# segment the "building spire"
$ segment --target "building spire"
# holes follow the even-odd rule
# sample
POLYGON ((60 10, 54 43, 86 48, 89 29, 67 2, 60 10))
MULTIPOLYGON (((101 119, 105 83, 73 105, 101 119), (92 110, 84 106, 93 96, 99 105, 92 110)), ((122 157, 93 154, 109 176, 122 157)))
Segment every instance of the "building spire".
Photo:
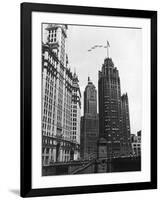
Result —
POLYGON ((107 41, 107 58, 109 58, 109 49, 110 45, 108 39, 107 41))

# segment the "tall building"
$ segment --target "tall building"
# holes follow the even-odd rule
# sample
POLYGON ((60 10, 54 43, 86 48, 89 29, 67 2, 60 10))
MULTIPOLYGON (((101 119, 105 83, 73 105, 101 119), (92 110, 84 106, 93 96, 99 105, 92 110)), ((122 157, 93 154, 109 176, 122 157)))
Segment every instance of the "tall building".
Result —
POLYGON ((99 123, 97 111, 97 92, 95 87, 93 83, 91 82, 89 76, 88 79, 88 83, 85 89, 84 94, 84 115, 81 119, 81 158, 86 159, 96 157, 97 151, 97 146, 99 127, 99 123))
POLYGON ((137 132, 137 135, 133 134, 131 134, 131 138, 132 152, 134 156, 141 156, 141 130, 137 132))
POLYGON ((130 125, 129 106, 128 97, 127 93, 121 96, 121 85, 120 80, 119 73, 118 69, 114 65, 112 60, 109 56, 109 48, 110 46, 108 41, 107 43, 107 57, 104 61, 101 71, 99 71, 98 89, 99 93, 99 125, 100 123, 99 130, 99 137, 101 141, 107 141, 107 150, 105 146, 99 148, 99 150, 104 147, 104 151, 107 151, 107 157, 120 156, 127 156, 131 154, 132 150, 130 136, 130 125))
MULTIPOLYGON (((67 162, 74 158, 73 155, 77 154, 79 148, 78 147, 79 143, 71 139, 72 131, 72 115, 71 108, 73 100, 73 91, 75 87, 74 82, 75 78, 68 65, 68 58, 66 50, 67 38, 67 25, 52 24, 48 24, 43 32, 46 32, 46 37, 42 44, 42 165, 49 165, 55 162, 67 162)), ((80 136, 80 131, 81 130, 77 129, 76 135, 80 136)))
POLYGON ((131 143, 130 134, 130 125, 129 108, 128 97, 127 93, 121 96, 121 103, 122 119, 122 134, 123 140, 122 147, 122 151, 124 155, 129 155, 132 151, 131 143))
POLYGON ((107 57, 104 61, 101 71, 99 71, 98 89, 99 93, 99 137, 105 138, 107 141, 107 157, 112 156, 110 155, 115 155, 119 156, 121 152, 121 143, 123 139, 122 136, 122 130, 121 125, 122 121, 121 112, 121 95, 120 80, 119 73, 113 62, 111 58, 107 57))
POLYGON ((74 152, 73 150, 73 160, 78 160, 80 157, 80 128, 81 110, 81 94, 79 84, 78 76, 74 72, 72 86, 73 86, 72 93, 72 97, 71 112, 72 126, 71 137, 71 141, 73 141, 76 145, 77 143, 77 145, 74 152))
POLYGON ((90 80, 90 77, 88 77, 88 84, 85 89, 84 94, 84 115, 97 115, 97 93, 96 89, 94 85, 90 80))

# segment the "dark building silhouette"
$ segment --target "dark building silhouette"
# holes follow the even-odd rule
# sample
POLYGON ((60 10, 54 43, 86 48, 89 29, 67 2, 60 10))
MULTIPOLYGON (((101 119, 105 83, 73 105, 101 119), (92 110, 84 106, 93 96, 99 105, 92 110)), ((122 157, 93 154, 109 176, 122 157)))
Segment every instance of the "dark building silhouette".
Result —
POLYGON ((85 89, 84 94, 84 115, 85 116, 81 117, 81 146, 80 144, 81 150, 81 158, 86 159, 93 158, 91 157, 96 157, 97 151, 97 145, 99 126, 99 120, 97 112, 97 92, 95 87, 93 83, 91 82, 89 76, 88 79, 88 84, 85 89))
POLYGON ((84 93, 84 115, 96 115, 97 113, 97 92, 95 87, 91 81, 90 82, 90 77, 88 77, 88 85, 87 85, 85 90, 84 93))
POLYGON ((99 137, 105 138, 107 141, 107 157, 111 156, 112 155, 119 156, 121 153, 121 144, 123 140, 122 135, 122 126, 121 105, 121 97, 120 80, 119 73, 113 62, 111 58, 107 57, 104 61, 101 71, 99 71, 98 89, 99 93, 99 137))
POLYGON ((132 153, 132 149, 130 135, 130 125, 129 108, 128 97, 127 93, 121 96, 121 103, 122 119, 122 134, 123 140, 122 147, 122 151, 124 155, 130 155, 128 154, 132 153))
MULTIPOLYGON (((109 48, 110 46, 107 40, 107 57, 104 61, 101 71, 99 71, 98 89, 99 95, 99 141, 103 141, 104 138, 107 142, 107 149, 104 149, 104 151, 107 150, 107 157, 111 158, 117 156, 127 156, 132 153, 132 149, 130 135, 130 127, 129 106, 128 97, 127 93, 121 96, 121 85, 120 80, 119 73, 118 69, 114 65, 112 60, 109 56, 109 48)), ((97 148, 101 150, 101 147, 97 148)), ((99 142, 99 147, 101 144, 99 142)))
POLYGON ((132 154, 135 156, 141 156, 141 130, 137 132, 137 135, 133 134, 131 134, 131 140, 132 150, 132 154))

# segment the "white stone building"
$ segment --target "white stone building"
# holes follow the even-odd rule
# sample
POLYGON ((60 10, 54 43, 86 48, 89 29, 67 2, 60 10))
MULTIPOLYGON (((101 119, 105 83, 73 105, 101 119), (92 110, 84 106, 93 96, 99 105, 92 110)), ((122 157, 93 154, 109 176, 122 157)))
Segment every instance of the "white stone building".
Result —
POLYGON ((43 166, 52 164, 55 162, 68 162, 74 159, 78 159, 78 148, 80 133, 79 127, 76 132, 77 140, 72 140, 71 135, 73 134, 72 129, 72 112, 71 105, 72 107, 73 89, 73 80, 74 76, 70 69, 68 65, 68 58, 66 50, 67 38, 67 25, 49 24, 43 24, 43 36, 44 36, 42 44, 42 162, 43 166))

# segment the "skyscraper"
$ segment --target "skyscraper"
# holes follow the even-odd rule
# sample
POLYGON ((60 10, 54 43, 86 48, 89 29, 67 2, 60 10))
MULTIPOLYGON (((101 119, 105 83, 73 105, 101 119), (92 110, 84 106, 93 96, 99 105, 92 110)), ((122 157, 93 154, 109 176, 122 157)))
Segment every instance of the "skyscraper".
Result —
MULTIPOLYGON (((73 95, 75 88, 75 76, 71 71, 68 62, 68 58, 66 50, 67 38, 67 25, 52 24, 48 24, 43 31, 47 33, 45 40, 42 44, 42 164, 43 166, 52 164, 54 162, 67 162, 74 158, 78 158, 77 153, 78 155, 80 131, 79 129, 76 130, 76 134, 77 140, 72 139, 73 132, 72 131, 72 124, 73 118, 71 110, 72 105, 73 101, 73 95)), ((79 120, 77 117, 77 122, 81 120, 79 114, 79 120)), ((77 85, 77 90, 79 90, 79 85, 77 85)))
POLYGON ((122 147, 122 151, 124 154, 125 155, 129 155, 132 151, 131 143, 130 134, 130 126, 129 109, 128 97, 127 93, 121 96, 121 103, 122 119, 122 136, 123 140, 122 147))
POLYGON ((84 94, 84 115, 96 115, 97 113, 97 93, 96 89, 94 85, 90 80, 90 77, 88 77, 88 84, 85 89, 84 94))
POLYGON ((75 149, 73 152, 73 156, 71 156, 71 159, 76 160, 78 160, 80 157, 80 128, 81 110, 81 94, 79 84, 78 76, 77 76, 75 72, 73 75, 72 82, 72 96, 71 113, 72 124, 71 137, 71 141, 76 144, 75 149))
POLYGON ((96 89, 94 85, 91 81, 89 77, 88 78, 88 83, 85 89, 84 94, 84 115, 81 119, 81 157, 85 159, 88 159, 92 157, 96 157, 97 149, 97 145, 99 124, 97 110, 97 93, 96 89))
POLYGON ((121 152, 121 144, 123 139, 122 136, 122 128, 121 103, 121 93, 120 80, 119 73, 113 62, 111 58, 108 57, 109 53, 107 49, 108 54, 107 57, 104 61, 101 71, 99 71, 98 89, 99 93, 99 137, 105 138, 107 141, 107 157, 112 156, 110 155, 115 155, 119 156, 121 152))

